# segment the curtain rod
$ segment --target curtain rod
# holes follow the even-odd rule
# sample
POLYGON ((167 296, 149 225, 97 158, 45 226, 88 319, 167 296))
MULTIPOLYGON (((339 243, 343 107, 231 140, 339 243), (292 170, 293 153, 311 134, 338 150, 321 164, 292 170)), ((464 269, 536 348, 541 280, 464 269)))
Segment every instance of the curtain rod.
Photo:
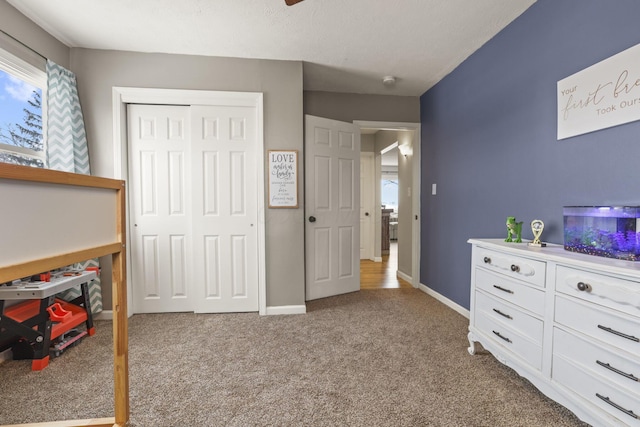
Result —
POLYGON ((48 58, 29 46, 16 38, 10 34, 1 29, 0 28, 0 32, 11 39, 32 52, 39 56, 47 62, 48 58))

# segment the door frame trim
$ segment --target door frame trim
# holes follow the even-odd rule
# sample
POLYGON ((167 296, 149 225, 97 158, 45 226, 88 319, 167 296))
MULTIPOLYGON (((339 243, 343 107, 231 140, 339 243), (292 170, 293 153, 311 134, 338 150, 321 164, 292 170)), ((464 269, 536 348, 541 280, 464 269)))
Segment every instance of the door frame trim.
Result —
MULTIPOLYGON (((153 105, 182 105, 243 106, 256 108, 257 157, 256 161, 258 170, 257 178, 258 252, 258 310, 260 315, 267 315, 266 296, 266 256, 265 209, 264 196, 265 192, 264 171, 264 122, 263 93, 255 92, 239 92, 196 90, 166 89, 125 87, 113 87, 112 91, 114 179, 128 180, 128 166, 127 110, 126 106, 133 103, 153 105)), ((133 315, 132 292, 132 282, 129 269, 127 275, 127 294, 128 316, 133 315)), ((130 235, 129 216, 127 216, 127 245, 130 245, 130 235)), ((127 263, 131 262, 131 254, 127 250, 127 263)))
MULTIPOLYGON (((412 158, 412 167, 413 171, 412 184, 412 216, 418 216, 413 222, 412 233, 412 284, 414 288, 418 288, 420 284, 420 263, 421 215, 421 205, 420 201, 421 193, 421 123, 403 122, 367 121, 359 120, 354 120, 353 123, 360 128, 376 128, 382 130, 410 130, 414 131, 414 138, 412 158)), ((373 229, 375 233, 379 233, 380 230, 373 229)), ((376 215, 379 215, 378 210, 376 210, 376 215)))
MULTIPOLYGON (((374 212, 376 211, 375 207, 376 203, 375 192, 375 153, 371 152, 361 152, 361 169, 362 167, 362 157, 370 158, 371 168, 371 174, 374 176, 370 177, 371 179, 371 188, 367 188, 367 191, 370 191, 372 198, 371 203, 372 211, 374 212)), ((374 250, 375 244, 375 212, 372 218, 370 222, 368 231, 370 239, 368 247, 366 248, 367 258, 365 258, 375 262, 375 254, 374 250)))

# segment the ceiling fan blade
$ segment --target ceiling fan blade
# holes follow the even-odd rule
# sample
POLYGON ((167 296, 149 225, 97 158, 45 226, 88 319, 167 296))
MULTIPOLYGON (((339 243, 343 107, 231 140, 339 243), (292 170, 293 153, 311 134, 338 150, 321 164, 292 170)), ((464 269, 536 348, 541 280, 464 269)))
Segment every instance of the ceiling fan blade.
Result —
POLYGON ((291 6, 296 4, 304 0, 285 0, 286 5, 291 6))

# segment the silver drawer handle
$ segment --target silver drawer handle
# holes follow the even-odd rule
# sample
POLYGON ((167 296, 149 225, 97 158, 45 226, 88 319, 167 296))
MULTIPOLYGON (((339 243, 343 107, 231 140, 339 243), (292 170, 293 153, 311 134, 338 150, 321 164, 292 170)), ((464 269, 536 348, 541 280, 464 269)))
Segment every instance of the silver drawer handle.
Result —
POLYGON ((600 360, 596 360, 596 363, 601 366, 624 377, 637 382, 640 382, 640 378, 635 377, 633 374, 629 374, 622 371, 614 367, 613 367, 608 363, 601 362, 600 360))
POLYGON ((512 341, 508 338, 504 336, 500 333, 496 331, 492 331, 493 333, 503 340, 509 343, 512 343, 512 341))
POLYGON ((483 262, 487 264, 490 264, 491 262, 491 258, 485 256, 483 259, 483 262))
POLYGON ((520 271, 520 267, 518 265, 512 264, 510 267, 511 271, 514 272, 518 272, 520 271))
POLYGON ((512 294, 514 293, 513 291, 502 287, 497 285, 493 285, 493 287, 504 292, 512 294))
POLYGON ((596 396, 602 400, 615 408, 636 419, 640 419, 640 417, 637 415, 631 410, 626 409, 612 401, 611 401, 609 397, 607 397, 603 396, 596 392, 596 396))
POLYGON ((511 320, 513 320, 513 317, 500 311, 500 310, 493 308, 493 311, 502 316, 511 320))
POLYGON ((598 324, 597 327, 605 331, 613 334, 630 340, 636 342, 640 342, 640 338, 617 331, 609 327, 606 327, 598 324))

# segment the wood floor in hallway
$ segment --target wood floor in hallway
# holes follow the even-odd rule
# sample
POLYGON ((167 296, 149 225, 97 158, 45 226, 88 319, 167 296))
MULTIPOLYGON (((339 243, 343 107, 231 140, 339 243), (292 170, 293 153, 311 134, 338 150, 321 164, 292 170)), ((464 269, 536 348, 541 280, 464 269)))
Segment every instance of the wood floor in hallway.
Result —
POLYGON ((403 288, 410 288, 413 286, 406 281, 397 277, 397 271, 398 267, 397 258, 397 242, 392 242, 390 246, 390 254, 382 256, 382 262, 376 262, 369 260, 360 260, 361 285, 361 289, 380 289, 403 288))

